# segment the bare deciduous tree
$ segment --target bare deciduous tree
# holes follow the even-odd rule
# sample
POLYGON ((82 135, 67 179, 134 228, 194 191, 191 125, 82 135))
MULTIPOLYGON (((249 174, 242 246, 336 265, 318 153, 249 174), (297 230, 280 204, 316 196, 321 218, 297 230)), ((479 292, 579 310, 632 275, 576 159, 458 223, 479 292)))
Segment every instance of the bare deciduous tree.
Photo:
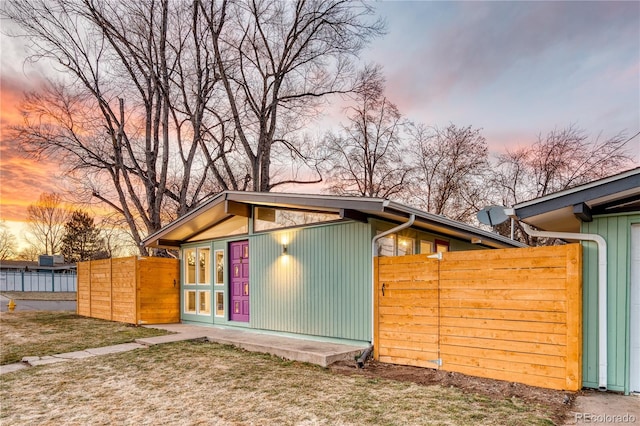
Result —
POLYGON ((273 182, 271 168, 274 146, 279 143, 290 155, 304 161, 308 160, 307 153, 301 151, 292 132, 291 122, 297 122, 317 113, 320 101, 332 94, 352 92, 356 76, 353 60, 371 38, 381 33, 383 26, 380 20, 370 23, 366 21, 372 13, 372 7, 366 3, 341 0, 300 0, 293 2, 262 0, 250 0, 241 2, 196 0, 212 34, 213 47, 219 74, 222 80, 233 119, 236 134, 250 168, 251 190, 266 191, 285 183, 312 183, 321 181, 321 177, 309 180, 287 179, 273 182))
POLYGON ((16 236, 8 229, 6 224, 3 219, 0 223, 0 260, 5 260, 14 258, 17 254, 17 243, 16 236))
POLYGON ((42 193, 37 203, 28 206, 27 211, 28 243, 43 254, 50 255, 59 254, 64 234, 64 225, 69 217, 69 213, 64 207, 60 195, 55 193, 42 193))
POLYGON ((356 104, 347 109, 348 124, 342 126, 340 132, 328 135, 326 141, 332 168, 329 172, 330 191, 340 195, 379 197, 385 198, 396 196, 405 189, 409 168, 404 162, 402 150, 402 133, 404 126, 401 114, 396 106, 383 96, 384 81, 375 69, 372 75, 365 76, 361 92, 356 97, 356 104))
POLYGON ((485 180, 488 169, 488 150, 485 138, 481 134, 479 129, 474 129, 470 126, 461 127, 451 124, 444 129, 419 125, 411 125, 409 143, 413 160, 413 172, 409 202, 431 213, 445 216, 452 219, 471 222, 476 212, 483 207, 485 180))
POLYGON ((19 251, 17 255, 17 259, 19 260, 30 261, 38 261, 40 253, 40 252, 36 247, 30 246, 19 251))

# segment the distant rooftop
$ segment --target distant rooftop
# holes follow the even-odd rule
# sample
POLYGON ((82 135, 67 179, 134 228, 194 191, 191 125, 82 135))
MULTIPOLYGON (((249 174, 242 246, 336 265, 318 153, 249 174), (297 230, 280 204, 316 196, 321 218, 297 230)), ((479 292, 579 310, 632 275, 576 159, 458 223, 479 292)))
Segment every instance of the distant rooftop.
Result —
POLYGON ((37 261, 9 260, 0 260, 0 270, 51 270, 55 271, 68 270, 76 270, 76 264, 57 264, 54 266, 39 266, 37 261))

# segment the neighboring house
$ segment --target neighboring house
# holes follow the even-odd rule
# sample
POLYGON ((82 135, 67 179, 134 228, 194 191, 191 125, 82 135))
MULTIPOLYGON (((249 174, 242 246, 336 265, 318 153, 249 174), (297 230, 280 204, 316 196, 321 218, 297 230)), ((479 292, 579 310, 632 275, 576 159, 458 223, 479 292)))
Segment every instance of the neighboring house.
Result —
POLYGON ((76 291, 76 264, 66 264, 57 262, 62 262, 62 258, 57 256, 44 256, 40 256, 39 262, 31 261, 0 260, 0 291, 76 291))
POLYGON ((606 295, 606 304, 601 302, 602 318, 606 318, 606 326, 599 330, 599 304, 602 299, 598 294, 599 280, 598 244, 590 241, 583 241, 583 386, 592 388, 605 387, 613 391, 640 392, 640 167, 616 175, 515 205, 514 213, 520 220, 541 230, 557 233, 565 232, 600 235, 606 242, 606 274, 603 278, 602 290, 606 295))
POLYGON ((147 238, 143 243, 148 247, 179 249, 182 261, 181 294, 181 318, 183 322, 232 326, 349 341, 370 342, 372 333, 372 252, 375 248, 383 256, 403 255, 477 249, 520 247, 524 245, 502 236, 384 199, 272 193, 235 192, 227 191, 216 196, 147 238), (416 219, 410 228, 392 231, 412 218, 416 219))
POLYGON ((76 268, 76 264, 53 264, 53 263, 44 265, 39 262, 35 261, 7 260, 0 260, 0 271, 23 272, 43 272, 66 273, 75 273, 76 268))

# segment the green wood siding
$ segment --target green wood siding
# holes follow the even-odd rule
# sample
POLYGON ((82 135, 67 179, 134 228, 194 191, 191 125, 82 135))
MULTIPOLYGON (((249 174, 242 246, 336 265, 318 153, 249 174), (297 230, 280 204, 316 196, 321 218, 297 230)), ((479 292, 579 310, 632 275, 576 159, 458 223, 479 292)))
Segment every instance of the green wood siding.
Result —
POLYGON ((363 341, 370 341, 371 289, 370 228, 368 224, 350 222, 344 223, 285 230, 253 235, 250 239, 250 257, 251 305, 250 324, 252 328, 363 341), (288 255, 282 255, 282 239, 287 241, 288 255))
MULTIPOLYGON (((224 250, 225 262, 224 285, 210 285, 212 314, 208 316, 187 314, 181 304, 182 321, 243 327, 287 333, 293 333, 356 341, 371 341, 371 240, 378 230, 386 230, 398 225, 378 220, 371 220, 371 223, 345 221, 243 235, 184 245, 183 248, 207 246, 212 249, 211 283, 214 283, 216 250, 224 250), (249 240, 250 308, 250 321, 246 323, 228 321, 229 313, 229 242, 249 240), (224 291, 224 317, 215 317, 215 291, 224 291), (283 240, 287 241, 287 256, 282 255, 283 240)), ((451 250, 467 250, 485 248, 464 241, 412 229, 400 231, 400 235, 416 239, 417 245, 421 239, 432 241, 437 239, 449 241, 451 250)))
MULTIPOLYGON (((631 224, 640 223, 640 214, 631 214, 596 216, 592 222, 582 224, 582 232, 598 234, 604 237, 607 242, 607 274, 608 288, 607 292, 608 368, 608 389, 616 391, 629 392, 629 338, 630 250, 631 224)), ((597 388, 598 384, 598 272, 597 245, 592 242, 583 242, 584 254, 583 287, 583 311, 584 325, 583 348, 583 382, 585 387, 597 388)))

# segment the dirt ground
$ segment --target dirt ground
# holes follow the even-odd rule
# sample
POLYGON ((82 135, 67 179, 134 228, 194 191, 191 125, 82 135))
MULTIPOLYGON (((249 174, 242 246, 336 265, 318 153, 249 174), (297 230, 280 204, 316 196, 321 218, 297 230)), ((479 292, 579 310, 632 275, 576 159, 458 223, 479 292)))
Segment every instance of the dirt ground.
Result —
POLYGON ((553 390, 530 386, 518 383, 495 380, 469 376, 463 374, 433 369, 389 364, 372 361, 367 362, 364 369, 357 368, 356 362, 344 361, 332 365, 328 368, 336 373, 347 375, 363 376, 369 378, 381 378, 414 383, 427 386, 434 385, 439 385, 443 387, 452 387, 482 395, 498 400, 517 398, 531 403, 538 404, 548 407, 549 411, 548 416, 557 424, 563 424, 568 416, 578 393, 553 390))

